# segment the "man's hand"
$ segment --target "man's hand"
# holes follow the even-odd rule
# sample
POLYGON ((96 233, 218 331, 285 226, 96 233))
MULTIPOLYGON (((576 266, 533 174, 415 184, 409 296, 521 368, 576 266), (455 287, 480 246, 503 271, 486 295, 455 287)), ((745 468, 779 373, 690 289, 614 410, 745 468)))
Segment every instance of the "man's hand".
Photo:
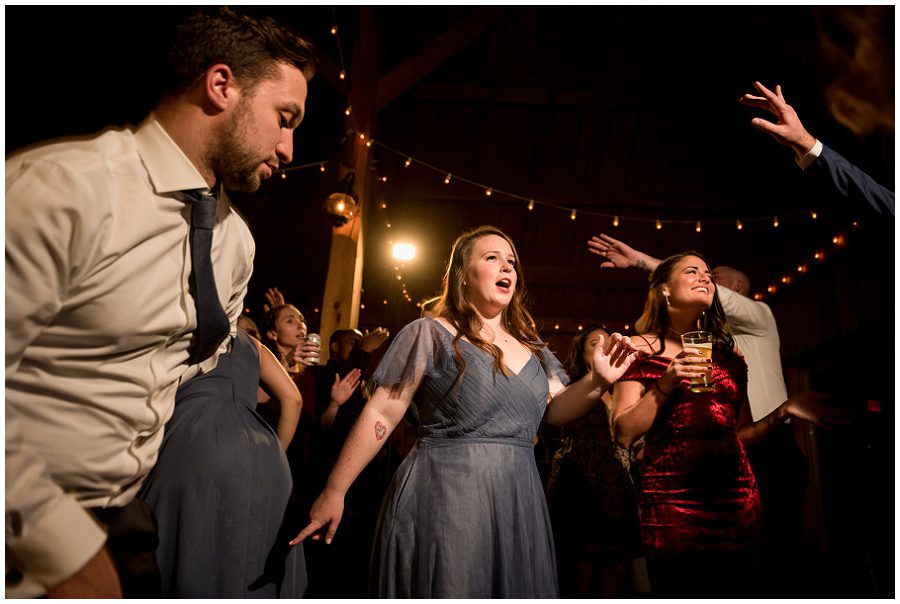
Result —
POLYGON ((752 126, 771 135, 777 142, 792 149, 799 159, 812 149, 816 141, 804 128, 794 109, 786 103, 780 84, 775 87, 775 94, 759 82, 754 82, 754 86, 763 96, 744 94, 738 101, 743 104, 768 111, 777 118, 777 124, 758 117, 751 120, 752 126))
POLYGON ((103 547, 78 571, 60 584, 48 590, 47 598, 91 598, 123 598, 122 591, 118 575, 105 547, 103 547))
POLYGON ((272 309, 285 304, 285 300, 282 293, 276 288, 270 288, 265 292, 265 297, 267 302, 263 304, 263 308, 264 312, 268 312, 272 309))
POLYGON ((593 237, 588 242, 589 252, 607 258, 607 260, 601 264, 601 268, 624 268, 635 267, 652 272, 661 261, 642 252, 637 251, 624 243, 605 234, 593 237))
POLYGON ((361 341, 360 346, 363 351, 370 353, 378 349, 387 339, 390 335, 389 331, 381 326, 370 332, 366 332, 361 341))

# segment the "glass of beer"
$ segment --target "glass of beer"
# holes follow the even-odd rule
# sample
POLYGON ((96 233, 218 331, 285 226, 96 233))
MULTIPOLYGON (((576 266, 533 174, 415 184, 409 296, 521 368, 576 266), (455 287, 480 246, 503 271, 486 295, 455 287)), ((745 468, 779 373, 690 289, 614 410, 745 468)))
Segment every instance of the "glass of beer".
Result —
MULTIPOLYGON (((713 346, 713 334, 706 331, 695 331, 691 332, 687 332, 681 335, 683 347, 696 349, 704 359, 711 359, 713 346)), ((691 379, 689 388, 691 392, 699 393, 704 392, 709 392, 713 390, 711 372, 711 367, 705 371, 703 376, 691 379)))

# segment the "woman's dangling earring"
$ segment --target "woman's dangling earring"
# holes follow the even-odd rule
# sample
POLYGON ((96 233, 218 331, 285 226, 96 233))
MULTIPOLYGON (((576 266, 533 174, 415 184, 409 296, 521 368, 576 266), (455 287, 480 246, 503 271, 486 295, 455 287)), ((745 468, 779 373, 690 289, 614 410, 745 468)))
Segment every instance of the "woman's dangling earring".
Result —
POLYGON ((663 295, 666 301, 666 305, 669 306, 671 306, 670 300, 670 296, 668 293, 664 292, 663 291, 663 295))

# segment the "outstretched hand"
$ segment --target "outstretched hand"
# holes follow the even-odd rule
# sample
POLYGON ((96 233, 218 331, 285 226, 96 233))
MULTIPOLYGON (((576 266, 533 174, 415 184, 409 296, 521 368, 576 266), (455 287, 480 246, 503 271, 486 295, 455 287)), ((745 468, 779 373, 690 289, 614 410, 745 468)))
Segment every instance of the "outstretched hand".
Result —
POLYGON ((774 93, 759 82, 754 82, 754 86, 763 96, 757 96, 745 93, 738 101, 745 105, 766 110, 776 117, 776 124, 757 116, 751 120, 751 125, 761 131, 768 133, 779 143, 793 149, 797 157, 801 157, 809 151, 815 144, 815 139, 806 131, 794 109, 786 103, 780 84, 776 86, 774 93))
POLYGON ((818 392, 803 392, 790 397, 787 402, 786 411, 793 417, 811 422, 820 427, 827 429, 832 429, 848 425, 852 419, 853 415, 851 411, 833 404, 826 403, 833 397, 827 394, 818 392))
POLYGON ((592 359, 592 367, 595 384, 606 390, 623 375, 635 359, 637 351, 632 345, 629 338, 618 333, 614 333, 607 339, 601 337, 594 349, 592 359))
POLYGON ((341 494, 330 490, 327 486, 313 503, 309 516, 309 524, 289 543, 292 547, 303 541, 310 536, 312 541, 320 541, 324 535, 325 544, 331 544, 341 520, 344 508, 344 499, 341 494))
POLYGON ((367 330, 360 343, 361 349, 366 352, 372 352, 378 349, 387 339, 390 335, 390 333, 386 328, 378 326, 374 331, 370 332, 367 330))
POLYGON ((263 304, 263 308, 264 312, 268 312, 272 309, 285 304, 285 300, 283 294, 278 289, 273 287, 268 289, 265 293, 265 297, 267 302, 263 304))
POLYGON ((353 368, 342 380, 338 374, 335 374, 335 379, 331 391, 331 399, 339 406, 343 405, 350 397, 360 384, 361 370, 357 368, 353 368))
POLYGON ((649 256, 608 235, 602 233, 598 236, 593 236, 588 242, 589 252, 608 259, 601 264, 601 268, 622 268, 637 267, 652 272, 659 263, 658 259, 649 256))

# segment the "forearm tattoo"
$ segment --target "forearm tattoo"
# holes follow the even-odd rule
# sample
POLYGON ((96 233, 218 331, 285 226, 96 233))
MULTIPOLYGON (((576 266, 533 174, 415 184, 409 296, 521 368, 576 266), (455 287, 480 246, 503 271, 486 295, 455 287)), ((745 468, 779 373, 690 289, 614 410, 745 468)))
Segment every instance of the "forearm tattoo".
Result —
POLYGON ((642 260, 638 259, 635 263, 634 266, 637 268, 650 272, 651 270, 647 263, 642 260))
POLYGON ((376 440, 379 441, 383 439, 386 435, 387 430, 385 425, 381 421, 376 421, 375 428, 374 426, 376 440))

